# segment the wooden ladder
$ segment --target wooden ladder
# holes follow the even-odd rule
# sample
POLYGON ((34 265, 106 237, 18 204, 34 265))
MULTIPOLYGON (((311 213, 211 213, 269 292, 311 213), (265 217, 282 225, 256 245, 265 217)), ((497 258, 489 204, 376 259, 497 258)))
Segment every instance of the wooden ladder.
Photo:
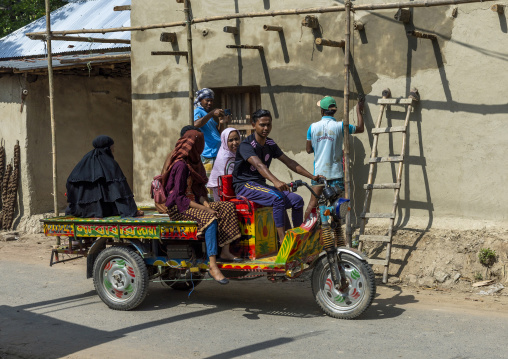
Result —
POLYGON ((409 119, 413 108, 414 102, 419 101, 419 97, 418 90, 413 87, 408 98, 396 99, 391 99, 391 93, 389 89, 384 90, 382 94, 382 99, 377 100, 380 107, 380 112, 377 120, 376 127, 372 129, 373 140, 371 156, 369 162, 369 169, 368 182, 364 186, 366 193, 363 212, 361 214, 361 225, 359 234, 356 238, 359 243, 359 250, 362 250, 364 242, 381 242, 386 243, 386 258, 382 259, 376 258, 369 258, 368 262, 372 265, 384 265, 383 279, 383 283, 387 282, 391 251, 393 230, 400 192, 403 166, 407 143, 407 131, 409 123, 409 119), (402 133, 403 135, 400 155, 391 155, 384 157, 378 157, 377 151, 379 134, 402 133), (391 213, 370 213, 370 207, 373 189, 394 189, 394 198, 391 213), (389 127, 381 127, 382 119, 387 105, 395 105, 406 106, 406 112, 405 121, 403 126, 389 127), (376 166, 381 163, 398 163, 397 177, 395 183, 390 183, 374 184, 374 174, 376 166), (389 219, 389 223, 388 234, 383 236, 379 235, 365 235, 365 226, 368 218, 385 218, 389 219))

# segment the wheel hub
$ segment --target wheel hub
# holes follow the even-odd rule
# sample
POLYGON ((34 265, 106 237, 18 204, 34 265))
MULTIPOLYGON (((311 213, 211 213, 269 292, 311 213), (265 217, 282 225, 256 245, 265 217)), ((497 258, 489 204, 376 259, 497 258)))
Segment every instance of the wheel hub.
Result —
POLYGON ((349 307, 354 306, 359 302, 360 302, 363 295, 363 281, 358 270, 355 268, 347 265, 341 273, 346 277, 343 277, 340 286, 335 286, 332 279, 331 274, 328 270, 328 276, 324 278, 323 289, 325 299, 334 306, 339 307, 349 307))
POLYGON ((123 259, 117 258, 113 258, 104 266, 103 273, 103 284, 109 297, 116 301, 121 301, 129 299, 136 290, 136 283, 134 270, 130 263, 123 259))

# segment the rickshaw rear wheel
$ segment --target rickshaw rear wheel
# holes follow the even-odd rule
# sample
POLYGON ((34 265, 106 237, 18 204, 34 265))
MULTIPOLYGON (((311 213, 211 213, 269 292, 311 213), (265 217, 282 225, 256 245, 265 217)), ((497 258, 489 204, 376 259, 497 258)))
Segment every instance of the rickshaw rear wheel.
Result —
POLYGON ((327 258, 326 256, 321 258, 312 272, 311 283, 313 294, 317 303, 327 315, 340 319, 352 319, 357 317, 363 313, 371 304, 375 295, 376 289, 374 272, 369 264, 349 254, 342 253, 338 262, 341 274, 346 276, 348 286, 342 290, 335 288, 332 279, 327 258))
POLYGON ((149 281, 147 268, 143 260, 139 254, 130 248, 114 246, 101 251, 94 264, 93 271, 93 279, 95 288, 102 301, 111 309, 126 311, 136 308, 143 301, 147 294, 149 281))

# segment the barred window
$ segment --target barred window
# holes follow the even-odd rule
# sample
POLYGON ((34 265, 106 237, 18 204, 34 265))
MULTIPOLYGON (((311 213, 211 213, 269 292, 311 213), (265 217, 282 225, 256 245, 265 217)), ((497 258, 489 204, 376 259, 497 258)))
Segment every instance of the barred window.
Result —
POLYGON ((228 127, 233 127, 239 130, 242 140, 253 132, 252 126, 250 121, 252 113, 261 108, 261 103, 260 86, 247 86, 243 87, 212 88, 215 94, 215 104, 223 109, 230 109, 232 114, 232 119, 228 127))

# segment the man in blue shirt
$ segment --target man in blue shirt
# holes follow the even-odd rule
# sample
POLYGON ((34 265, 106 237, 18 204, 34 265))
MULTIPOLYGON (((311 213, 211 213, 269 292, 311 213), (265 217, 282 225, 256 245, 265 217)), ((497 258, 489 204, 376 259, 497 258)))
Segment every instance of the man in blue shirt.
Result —
MULTIPOLYGON (((309 154, 314 152, 314 174, 319 173, 327 178, 327 182, 333 186, 337 186, 344 190, 344 177, 342 160, 343 154, 343 147, 344 129, 342 121, 338 121, 333 117, 337 110, 336 102, 331 96, 327 96, 317 103, 320 108, 322 117, 320 121, 313 123, 309 128, 307 134, 306 150, 309 154)), ((364 132, 363 110, 364 104, 364 98, 358 101, 357 110, 358 126, 349 125, 349 133, 351 134, 364 132)), ((317 205, 317 201, 315 197, 311 196, 304 218, 308 217, 312 210, 317 205)), ((313 189, 319 196, 323 190, 323 186, 318 186, 318 182, 312 181, 313 189)))
MULTIPOLYGON (((204 136, 205 142, 205 147, 201 157, 202 162, 205 168, 207 177, 209 177, 219 149, 221 144, 221 138, 220 134, 227 125, 228 118, 225 115, 223 109, 213 109, 214 97, 214 92, 210 89, 204 88, 196 92, 194 104, 195 105, 194 116, 194 126, 200 129, 204 136)), ((213 201, 213 198, 210 192, 208 197, 213 201)))

